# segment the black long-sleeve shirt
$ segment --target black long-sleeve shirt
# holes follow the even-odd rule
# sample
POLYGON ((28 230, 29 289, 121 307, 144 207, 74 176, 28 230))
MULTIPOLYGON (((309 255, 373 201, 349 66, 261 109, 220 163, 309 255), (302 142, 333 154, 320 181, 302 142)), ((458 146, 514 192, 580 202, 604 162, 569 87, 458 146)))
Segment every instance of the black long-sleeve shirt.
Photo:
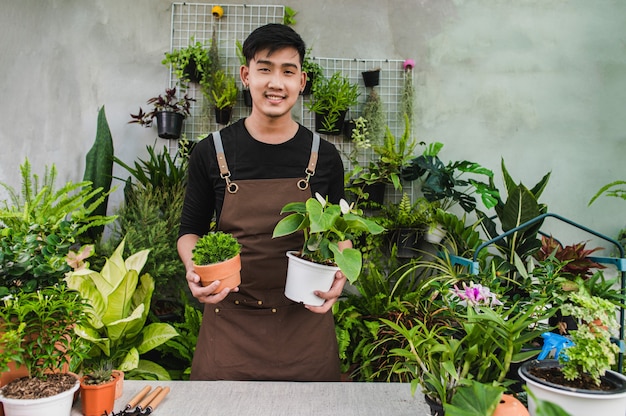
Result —
MULTIPOLYGON (((222 142, 232 181, 252 179, 300 178, 305 176, 305 170, 308 165, 313 135, 311 131, 301 125, 293 138, 281 144, 268 144, 255 140, 244 127, 243 119, 221 130, 222 142)), ((208 232, 212 218, 219 219, 224 198, 225 180, 220 177, 212 134, 197 144, 191 154, 188 169, 188 181, 179 232, 179 236, 187 234, 203 235, 208 232)), ((319 155, 315 173, 310 180, 312 194, 317 192, 324 196, 328 196, 329 201, 336 203, 344 196, 344 172, 343 163, 335 146, 322 139, 320 142, 319 155)))

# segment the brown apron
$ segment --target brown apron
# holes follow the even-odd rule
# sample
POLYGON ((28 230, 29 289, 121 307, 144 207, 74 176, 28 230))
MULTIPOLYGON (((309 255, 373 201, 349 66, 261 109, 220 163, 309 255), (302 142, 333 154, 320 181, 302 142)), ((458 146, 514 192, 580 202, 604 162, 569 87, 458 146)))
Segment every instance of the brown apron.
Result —
POLYGON ((231 293, 217 305, 206 304, 192 365, 191 380, 269 380, 292 381, 339 381, 339 362, 337 344, 332 313, 319 314, 308 311, 303 305, 291 301, 284 296, 287 262, 286 251, 301 249, 303 234, 272 239, 273 228, 280 219, 280 211, 287 202, 306 201, 311 195, 307 181, 315 170, 319 137, 315 137, 306 179, 287 178, 231 181, 219 133, 213 133, 221 174, 228 184, 217 229, 232 233, 242 245, 242 282, 237 293, 231 293))

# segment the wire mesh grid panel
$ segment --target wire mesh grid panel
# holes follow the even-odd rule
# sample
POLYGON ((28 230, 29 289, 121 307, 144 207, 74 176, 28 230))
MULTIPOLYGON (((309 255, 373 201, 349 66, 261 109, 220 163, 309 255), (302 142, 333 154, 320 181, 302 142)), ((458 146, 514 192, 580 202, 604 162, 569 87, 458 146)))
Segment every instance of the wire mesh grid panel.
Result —
MULTIPOLYGON (((359 86, 359 97, 357 105, 350 108, 346 116, 346 120, 355 119, 362 115, 368 95, 374 90, 379 96, 382 103, 385 121, 391 132, 397 138, 404 133, 405 125, 403 112, 401 105, 405 79, 405 73, 402 60, 350 59, 340 58, 308 57, 314 62, 320 65, 323 69, 325 77, 331 77, 334 73, 339 72, 351 82, 359 86), (380 68, 380 77, 379 84, 374 87, 366 87, 363 79, 362 72, 380 68)), ((352 169, 349 155, 356 155, 356 159, 362 167, 375 157, 374 151, 370 149, 355 152, 354 145, 349 136, 350 132, 342 133, 338 135, 321 135, 327 140, 333 143, 341 152, 346 170, 352 169)), ((315 115, 306 108, 311 96, 305 96, 299 110, 300 123, 311 129, 315 129, 315 115)), ((386 199, 395 202, 401 198, 402 192, 406 192, 413 199, 413 191, 411 185, 403 183, 402 191, 396 191, 392 186, 388 186, 386 199)), ((377 139, 382 142, 382 137, 377 139)))
MULTIPOLYGON (((215 18, 212 13, 213 4, 190 3, 174 3, 172 9, 171 34, 171 51, 183 48, 200 41, 208 50, 214 38, 218 46, 220 65, 228 74, 235 75, 240 92, 242 87, 238 74, 240 63, 237 53, 236 41, 242 42, 255 28, 268 23, 283 23, 284 5, 222 5, 224 13, 222 18, 215 18)), ((352 82, 358 85, 360 94, 358 104, 350 109, 346 118, 355 119, 362 114, 366 100, 372 89, 365 87, 361 73, 376 68, 380 69, 380 84, 374 87, 382 102, 387 125, 396 137, 404 133, 404 123, 401 105, 405 73, 402 67, 403 61, 383 59, 356 59, 308 57, 323 68, 325 76, 329 77, 336 72, 340 72, 352 82)), ((198 84, 190 83, 185 92, 196 101, 191 104, 191 116, 185 120, 183 133, 186 139, 195 140, 204 137, 209 133, 222 127, 216 123, 213 110, 198 84)), ((315 128, 315 117, 307 108, 310 96, 302 96, 292 112, 295 119, 312 130, 315 128)), ((340 151, 347 170, 352 168, 348 155, 355 150, 349 137, 342 135, 322 135, 325 139, 333 143, 340 151)), ((251 110, 244 104, 241 91, 230 120, 237 120, 248 115, 251 110)), ((358 152, 357 161, 364 165, 375 156, 373 151, 370 149, 358 152)), ((387 200, 398 201, 402 194, 388 185, 387 200)), ((178 85, 178 79, 170 69, 169 82, 170 87, 178 85)), ((169 151, 174 154, 178 149, 176 141, 170 140, 169 151)), ((408 184, 403 184, 403 191, 413 197, 412 187, 408 184)))
MULTIPOLYGON (((183 3, 174 3, 172 8, 171 37, 171 51, 184 48, 196 42, 200 42, 208 49, 214 36, 218 46, 220 65, 228 73, 235 76, 240 92, 242 87, 238 74, 240 63, 237 53, 236 41, 242 42, 255 28, 268 23, 282 23, 284 14, 284 6, 274 5, 221 5, 224 13, 222 17, 218 19, 212 15, 213 4, 183 3)), ((215 117, 209 103, 198 84, 190 83, 187 90, 188 95, 196 100, 191 107, 191 116, 185 120, 183 133, 188 140, 196 140, 221 127, 215 122, 215 117)), ((250 110, 244 105, 241 93, 233 110, 232 119, 236 120, 247 115, 250 110)), ((178 81, 174 73, 170 70, 169 83, 170 87, 177 85, 178 81)), ((176 152, 177 144, 173 141, 169 144, 171 152, 176 152)))

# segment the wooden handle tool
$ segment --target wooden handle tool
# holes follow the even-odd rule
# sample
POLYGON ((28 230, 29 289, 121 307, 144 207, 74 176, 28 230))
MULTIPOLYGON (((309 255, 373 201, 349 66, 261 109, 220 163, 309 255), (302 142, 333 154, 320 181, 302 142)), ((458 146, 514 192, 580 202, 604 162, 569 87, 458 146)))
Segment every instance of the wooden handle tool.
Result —
POLYGON ((140 411, 144 410, 157 395, 161 392, 162 388, 162 387, 159 386, 144 399, 137 405, 137 409, 140 411))
POLYGON ((153 412, 156 408, 162 401, 169 392, 170 391, 170 387, 166 387, 161 390, 161 391, 154 399, 154 400, 150 402, 145 410, 144 415, 148 415, 153 412))
POLYGON ((125 410, 127 410, 135 407, 144 396, 151 390, 151 386, 145 386, 142 390, 129 401, 125 408, 125 410))

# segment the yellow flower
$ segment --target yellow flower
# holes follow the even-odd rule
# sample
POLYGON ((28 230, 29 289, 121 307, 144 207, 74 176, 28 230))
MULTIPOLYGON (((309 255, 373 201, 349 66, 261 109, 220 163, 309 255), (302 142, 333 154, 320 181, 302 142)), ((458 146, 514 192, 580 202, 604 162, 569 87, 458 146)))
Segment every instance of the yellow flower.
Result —
POLYGON ((218 19, 222 17, 224 13, 224 11, 222 7, 218 5, 214 6, 213 6, 211 11, 213 16, 218 19))

